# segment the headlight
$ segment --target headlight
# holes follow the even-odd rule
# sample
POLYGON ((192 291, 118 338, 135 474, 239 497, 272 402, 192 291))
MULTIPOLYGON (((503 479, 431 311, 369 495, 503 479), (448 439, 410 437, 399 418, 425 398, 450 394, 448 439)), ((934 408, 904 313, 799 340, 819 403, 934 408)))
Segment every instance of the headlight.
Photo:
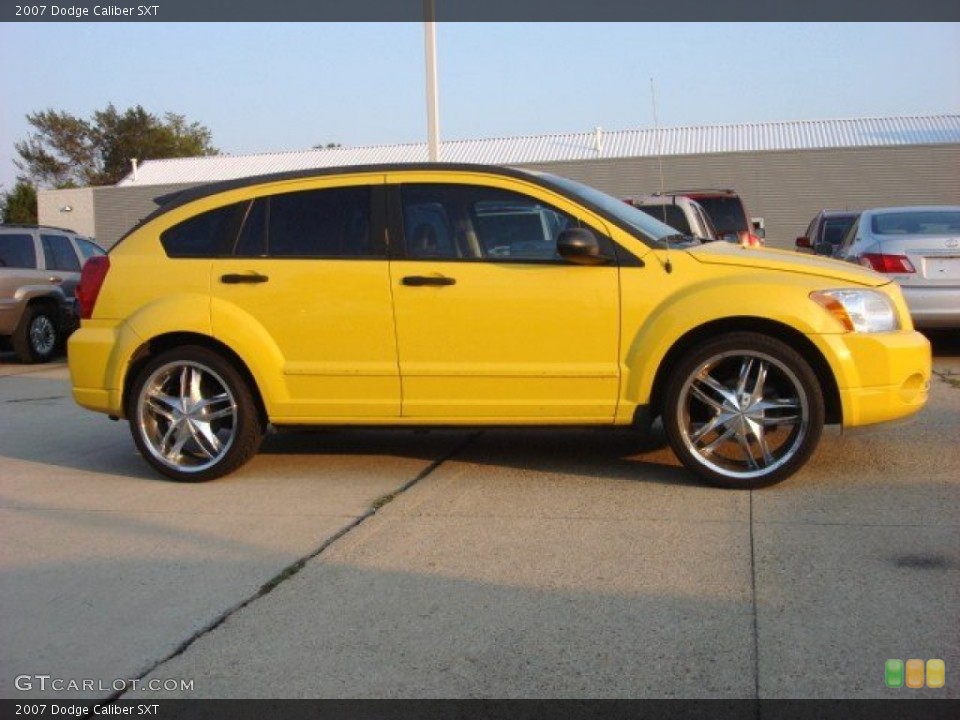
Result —
POLYGON ((810 298, 832 314, 843 326, 848 331, 867 333, 894 331, 900 328, 899 320, 896 309, 889 297, 879 291, 859 289, 812 292, 810 298))

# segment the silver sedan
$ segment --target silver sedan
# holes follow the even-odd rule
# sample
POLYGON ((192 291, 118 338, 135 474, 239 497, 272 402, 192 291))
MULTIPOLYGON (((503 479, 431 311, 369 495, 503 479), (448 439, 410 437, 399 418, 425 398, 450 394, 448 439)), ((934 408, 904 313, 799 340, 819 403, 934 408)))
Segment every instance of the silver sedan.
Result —
POLYGON ((919 206, 880 208, 864 211, 858 221, 849 229, 835 257, 872 268, 898 282, 902 288, 915 326, 919 328, 960 328, 960 206, 919 206))

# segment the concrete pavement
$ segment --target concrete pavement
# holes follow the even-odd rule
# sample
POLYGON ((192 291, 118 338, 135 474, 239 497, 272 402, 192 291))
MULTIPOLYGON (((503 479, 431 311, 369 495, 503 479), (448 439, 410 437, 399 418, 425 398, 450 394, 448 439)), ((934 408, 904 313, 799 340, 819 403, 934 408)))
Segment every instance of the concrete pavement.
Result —
MULTIPOLYGON (((749 494, 699 486, 665 449, 638 455, 629 435, 588 431, 326 432, 275 437, 249 467, 229 478, 193 487, 157 480, 135 453, 126 428, 72 407, 60 368, 0 381, 0 519, 3 523, 0 666, 9 697, 15 673, 47 672, 61 677, 193 679, 189 692, 127 692, 124 698, 236 697, 960 697, 960 452, 960 389, 937 378, 929 407, 915 421, 847 435, 828 430, 810 465, 782 485, 749 494), (943 690, 885 690, 882 669, 887 658, 945 659, 948 683, 943 690), (419 476, 423 477, 370 516, 368 506, 419 476), (285 567, 307 557, 300 572, 283 577, 285 567)), ((934 363, 945 377, 960 372, 960 359, 949 352, 934 363)))

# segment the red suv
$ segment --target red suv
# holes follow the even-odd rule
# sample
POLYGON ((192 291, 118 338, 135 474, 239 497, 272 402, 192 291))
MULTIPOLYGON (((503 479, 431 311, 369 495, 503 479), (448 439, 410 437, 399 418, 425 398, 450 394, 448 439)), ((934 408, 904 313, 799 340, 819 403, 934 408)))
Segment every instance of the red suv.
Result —
POLYGON ((741 198, 733 189, 691 189, 689 190, 676 190, 663 193, 665 195, 683 195, 696 201, 704 208, 715 226, 720 239, 749 246, 763 246, 764 240, 751 225, 749 216, 741 198))

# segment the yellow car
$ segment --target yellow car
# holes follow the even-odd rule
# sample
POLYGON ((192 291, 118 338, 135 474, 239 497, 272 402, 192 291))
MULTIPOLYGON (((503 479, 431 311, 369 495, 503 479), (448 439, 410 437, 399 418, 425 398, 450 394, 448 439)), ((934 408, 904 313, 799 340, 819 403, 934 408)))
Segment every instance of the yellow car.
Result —
POLYGON ((343 168, 264 176, 199 187, 167 198, 104 257, 87 262, 78 294, 83 326, 69 341, 69 362, 75 400, 88 409, 127 419, 140 454, 161 473, 181 481, 206 481, 237 469, 254 455, 268 426, 633 426, 638 434, 661 416, 668 440, 683 464, 712 485, 750 489, 780 481, 799 469, 814 450, 825 422, 856 426, 901 418, 919 410, 926 401, 931 368, 930 344, 914 330, 898 287, 874 271, 826 259, 722 243, 697 244, 628 204, 586 186, 551 175, 475 165, 424 164, 343 168))

